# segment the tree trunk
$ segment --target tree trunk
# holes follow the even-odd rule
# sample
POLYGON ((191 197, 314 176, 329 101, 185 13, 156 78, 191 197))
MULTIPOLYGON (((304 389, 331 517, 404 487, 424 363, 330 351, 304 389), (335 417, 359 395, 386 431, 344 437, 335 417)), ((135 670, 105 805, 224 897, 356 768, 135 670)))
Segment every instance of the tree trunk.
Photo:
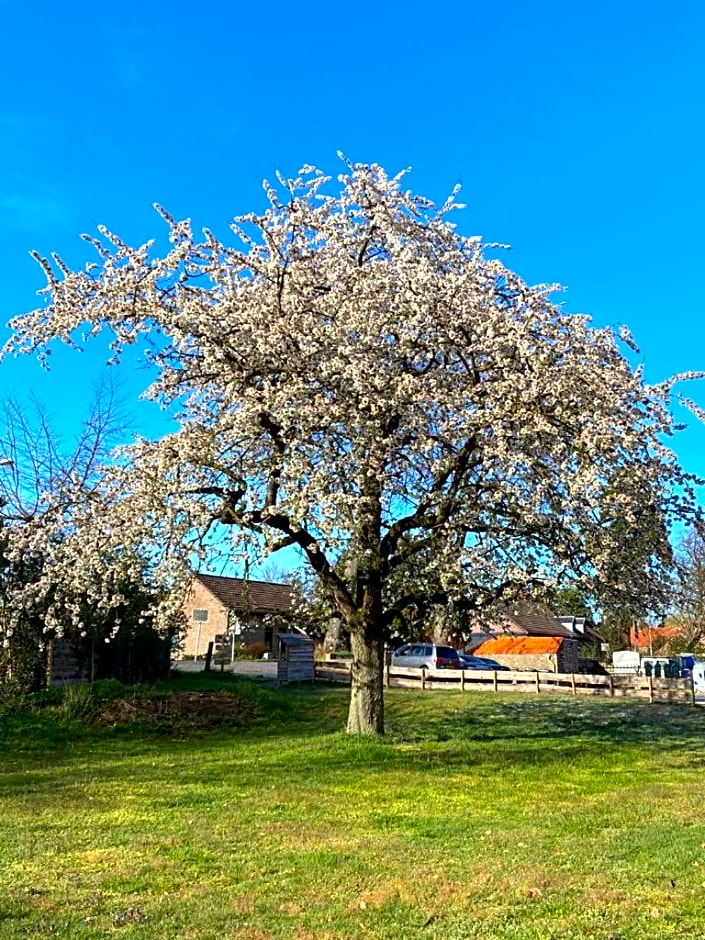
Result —
POLYGON ((384 672, 384 645, 382 637, 375 637, 372 630, 351 632, 351 647, 353 655, 351 672, 352 685, 347 726, 347 732, 351 734, 384 734, 383 676, 384 672))
POLYGON ((384 734, 383 678, 384 674, 384 645, 382 587, 380 557, 381 533, 381 462, 376 460, 370 463, 363 492, 366 508, 361 518, 349 575, 354 577, 354 600, 359 613, 355 623, 351 625, 351 649, 353 656, 351 675, 352 686, 347 726, 347 732, 351 734, 384 734))
POLYGON ((327 620, 326 629, 323 646, 326 652, 334 652, 340 648, 342 629, 342 618, 339 616, 332 616, 327 620))

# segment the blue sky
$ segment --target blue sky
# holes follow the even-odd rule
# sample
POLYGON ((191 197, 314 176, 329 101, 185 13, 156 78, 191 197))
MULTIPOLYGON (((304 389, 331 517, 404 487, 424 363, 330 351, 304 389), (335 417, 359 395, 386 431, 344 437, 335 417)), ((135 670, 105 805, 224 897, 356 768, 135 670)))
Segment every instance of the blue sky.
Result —
MULTIPOLYGON (((77 236, 103 222, 128 240, 141 241, 162 231, 152 201, 225 235, 230 217, 264 205, 261 180, 310 162, 337 174, 337 149, 357 161, 382 163, 389 171, 412 165, 411 187, 440 202, 459 180, 468 210, 456 219, 464 232, 513 245, 505 261, 531 282, 560 282, 569 289, 561 298, 569 311, 591 313, 597 323, 627 323, 637 339, 649 382, 683 370, 704 368, 702 262, 705 17, 703 2, 612 0, 579 5, 551 0, 506 0, 502 3, 450 2, 365 5, 267 3, 123 3, 117 7, 85 2, 20 4, 1 0, 2 30, 0 121, 0 319, 33 307, 43 278, 27 251, 57 251, 75 266, 91 254, 77 236)), ((101 354, 58 354, 48 376, 31 360, 0 365, 0 393, 34 391, 46 401, 62 428, 82 413, 101 367, 101 354)), ((675 445, 687 469, 705 474, 705 431, 692 427, 675 445)), ((144 377, 130 371, 122 380, 129 393, 144 377)), ((689 391, 705 405, 705 382, 689 391)))

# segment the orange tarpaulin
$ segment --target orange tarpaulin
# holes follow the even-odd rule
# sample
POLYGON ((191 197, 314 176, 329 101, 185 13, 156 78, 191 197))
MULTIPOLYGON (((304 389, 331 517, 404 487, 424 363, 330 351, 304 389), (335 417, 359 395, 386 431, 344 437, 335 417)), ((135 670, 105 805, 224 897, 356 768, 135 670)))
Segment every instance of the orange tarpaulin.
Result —
POLYGON ((473 650, 473 655, 484 656, 503 654, 507 655, 520 654, 538 654, 557 653, 563 641, 562 637, 513 637, 501 636, 484 641, 479 647, 473 650))

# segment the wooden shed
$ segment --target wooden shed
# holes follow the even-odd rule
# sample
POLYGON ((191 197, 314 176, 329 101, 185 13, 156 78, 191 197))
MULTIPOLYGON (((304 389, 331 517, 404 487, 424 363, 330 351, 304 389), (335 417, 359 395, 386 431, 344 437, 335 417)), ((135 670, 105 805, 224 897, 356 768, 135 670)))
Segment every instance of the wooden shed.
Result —
POLYGON ((277 669, 277 677, 279 682, 283 684, 299 681, 313 681, 315 677, 314 644, 312 639, 299 633, 283 633, 278 636, 279 650, 277 669))

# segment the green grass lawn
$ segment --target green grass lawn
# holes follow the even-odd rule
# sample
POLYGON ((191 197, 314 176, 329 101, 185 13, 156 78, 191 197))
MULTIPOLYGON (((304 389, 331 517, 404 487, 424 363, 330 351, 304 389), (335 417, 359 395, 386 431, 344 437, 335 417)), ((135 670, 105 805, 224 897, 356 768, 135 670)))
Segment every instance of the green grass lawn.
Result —
MULTIPOLYGON (((705 820, 702 812, 705 709, 582 698, 502 697, 482 693, 390 691, 387 700, 389 734, 382 740, 351 740, 343 732, 348 690, 321 686, 276 691, 218 676, 209 681, 217 690, 239 690, 248 706, 216 728, 163 714, 113 726, 76 719, 93 705, 78 694, 64 707, 5 713, 0 719, 0 938, 52 936, 67 938, 305 938, 328 940, 414 938, 503 940, 705 938, 705 820)), ((205 682, 194 675, 174 684, 181 690, 195 690, 205 682)))

